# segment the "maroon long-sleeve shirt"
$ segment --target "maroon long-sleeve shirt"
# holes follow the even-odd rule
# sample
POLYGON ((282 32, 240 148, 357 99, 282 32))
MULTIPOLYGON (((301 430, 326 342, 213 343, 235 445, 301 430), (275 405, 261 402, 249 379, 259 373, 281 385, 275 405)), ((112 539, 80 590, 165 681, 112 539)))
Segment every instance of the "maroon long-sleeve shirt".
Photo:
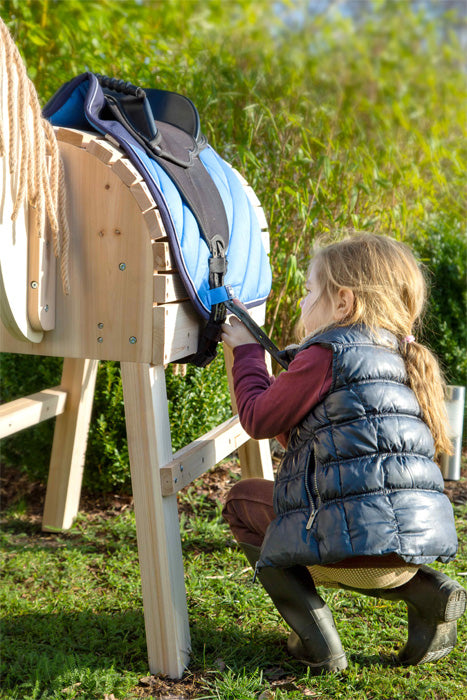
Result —
POLYGON ((233 379, 238 412, 241 424, 247 433, 255 439, 276 437, 282 445, 286 446, 290 430, 297 425, 330 390, 332 375, 332 350, 319 345, 314 345, 298 353, 285 372, 281 372, 276 378, 269 375, 265 362, 264 351, 260 345, 253 343, 235 347, 234 352, 233 379))

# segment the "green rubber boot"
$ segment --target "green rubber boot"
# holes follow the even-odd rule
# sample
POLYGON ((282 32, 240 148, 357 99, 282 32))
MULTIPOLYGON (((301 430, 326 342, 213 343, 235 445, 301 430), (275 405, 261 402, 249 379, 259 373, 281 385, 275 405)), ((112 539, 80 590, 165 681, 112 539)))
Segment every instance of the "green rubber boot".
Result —
POLYGON ((349 589, 359 593, 382 599, 406 602, 408 610, 408 641, 399 653, 397 659, 400 664, 405 666, 437 661, 450 653, 457 642, 457 619, 462 616, 466 608, 467 593, 461 585, 444 574, 429 567, 422 565, 415 576, 408 583, 393 589, 349 589))
MULTIPOLYGON (((290 654, 307 664, 315 675, 325 672, 339 672, 347 667, 347 661, 330 609, 318 594, 308 570, 301 565, 288 568, 280 569, 267 566, 258 572, 257 576, 281 615, 293 630, 288 641, 288 649, 290 654)), ((254 569, 259 556, 260 548, 246 543, 238 543, 254 569)))

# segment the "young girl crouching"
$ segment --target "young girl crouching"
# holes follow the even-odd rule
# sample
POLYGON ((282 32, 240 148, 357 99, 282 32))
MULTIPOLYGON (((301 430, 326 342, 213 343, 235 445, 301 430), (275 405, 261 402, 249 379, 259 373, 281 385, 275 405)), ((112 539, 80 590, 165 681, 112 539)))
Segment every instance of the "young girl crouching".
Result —
POLYGON ((289 652, 309 665, 314 673, 343 670, 348 664, 330 610, 316 590, 315 585, 344 588, 375 597, 406 602, 408 609, 408 639, 397 660, 403 666, 438 660, 450 652, 457 642, 457 619, 465 612, 467 592, 456 582, 427 565, 434 561, 448 562, 456 556, 457 542, 453 513, 436 460, 438 453, 451 451, 444 405, 444 387, 436 358, 412 336, 426 299, 425 280, 408 246, 382 235, 355 235, 317 251, 310 268, 300 315, 307 338, 289 354, 293 356, 288 368, 274 379, 267 371, 263 349, 235 316, 223 326, 222 338, 234 351, 233 379, 241 426, 255 439, 277 437, 286 450, 274 483, 260 478, 238 482, 229 493, 223 512, 232 532, 278 610, 293 630, 288 641, 289 652))

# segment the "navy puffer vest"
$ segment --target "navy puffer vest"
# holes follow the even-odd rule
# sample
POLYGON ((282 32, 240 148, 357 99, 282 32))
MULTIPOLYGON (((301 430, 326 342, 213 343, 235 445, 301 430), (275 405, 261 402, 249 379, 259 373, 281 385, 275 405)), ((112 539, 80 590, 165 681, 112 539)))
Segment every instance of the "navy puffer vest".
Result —
POLYGON ((457 540, 451 503, 443 493, 444 483, 439 467, 433 461, 434 445, 431 433, 421 417, 421 410, 414 394, 407 384, 407 374, 395 337, 383 330, 377 341, 362 325, 332 329, 304 343, 298 351, 313 344, 325 345, 333 351, 331 391, 291 433, 287 449, 275 482, 274 495, 275 520, 270 524, 264 541, 258 566, 286 567, 297 564, 309 565, 334 563, 353 556, 397 553, 407 562, 417 564, 451 560, 457 552, 457 540))

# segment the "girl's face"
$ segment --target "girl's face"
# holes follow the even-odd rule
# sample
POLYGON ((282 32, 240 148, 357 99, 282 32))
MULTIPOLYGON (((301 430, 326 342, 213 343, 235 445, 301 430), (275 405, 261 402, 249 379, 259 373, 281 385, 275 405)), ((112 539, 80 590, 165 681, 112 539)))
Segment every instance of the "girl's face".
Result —
POLYGON ((312 333, 322 326, 328 325, 335 320, 334 305, 330 303, 326 296, 322 294, 316 273, 316 262, 312 264, 306 284, 307 294, 300 302, 301 312, 301 319, 305 330, 305 334, 308 335, 312 333))

